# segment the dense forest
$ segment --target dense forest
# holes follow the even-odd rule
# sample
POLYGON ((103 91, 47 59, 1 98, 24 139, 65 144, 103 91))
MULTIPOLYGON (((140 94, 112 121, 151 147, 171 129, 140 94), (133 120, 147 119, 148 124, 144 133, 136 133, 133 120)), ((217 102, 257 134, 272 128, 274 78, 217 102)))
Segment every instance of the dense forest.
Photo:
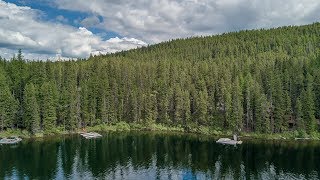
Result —
POLYGON ((200 127, 208 127, 212 129, 221 131, 269 133, 283 133, 289 131, 298 131, 302 133, 311 134, 319 130, 318 123, 320 116, 320 23, 315 23, 311 25, 284 27, 266 30, 255 30, 235 32, 205 37, 194 37, 186 39, 180 39, 127 51, 106 55, 92 56, 85 60, 56 61, 33 61, 24 59, 21 51, 10 60, 0 58, 0 130, 13 129, 26 129, 32 133, 36 133, 40 131, 50 131, 58 127, 71 131, 81 128, 103 124, 114 124, 120 122, 145 125, 158 124, 173 127, 183 127, 186 131, 200 127))

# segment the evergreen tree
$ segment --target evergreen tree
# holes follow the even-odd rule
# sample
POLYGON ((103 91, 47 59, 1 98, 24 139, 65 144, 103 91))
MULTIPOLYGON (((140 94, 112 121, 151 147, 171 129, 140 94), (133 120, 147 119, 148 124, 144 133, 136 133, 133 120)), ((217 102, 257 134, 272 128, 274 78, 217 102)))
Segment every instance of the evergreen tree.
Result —
POLYGON ((23 58, 21 50, 19 50, 18 55, 18 57, 13 57, 7 67, 7 72, 8 78, 10 78, 10 87, 9 85, 10 90, 15 97, 18 101, 18 111, 14 113, 16 113, 16 117, 12 123, 16 125, 18 127, 22 128, 23 124, 22 120, 23 116, 24 109, 23 108, 23 93, 27 77, 27 67, 23 58))
POLYGON ((107 112, 107 102, 105 94, 102 95, 101 110, 100 112, 101 116, 101 122, 104 123, 108 123, 107 112))
MULTIPOLYGON (((313 88, 314 88, 313 90, 315 94, 315 106, 317 111, 316 112, 316 118, 319 119, 320 119, 320 72, 319 70, 315 70, 313 77, 314 77, 313 88)), ((317 60, 319 64, 317 65, 319 69, 320 67, 320 55, 317 59, 317 60)))
POLYGON ((242 98, 242 92, 238 79, 237 79, 233 82, 232 89, 232 99, 231 106, 230 123, 230 127, 233 132, 238 132, 242 129, 241 124, 242 126, 243 113, 243 109, 241 100, 242 98))
POLYGON ((284 120, 282 124, 282 127, 284 131, 288 130, 289 126, 289 124, 293 118, 292 109, 291 96, 290 98, 289 93, 288 91, 284 91, 284 120))
POLYGON ((253 117, 252 108, 252 92, 253 80, 251 74, 248 74, 245 78, 244 86, 243 91, 243 102, 244 120, 244 124, 245 130, 250 131, 252 131, 252 126, 253 128, 252 121, 252 115, 253 117))
POLYGON ((144 115, 145 113, 144 120, 147 125, 151 125, 151 124, 155 123, 157 115, 156 97, 156 96, 153 92, 145 94, 144 98, 145 102, 144 115))
POLYGON ((316 127, 315 110, 314 95, 312 83, 313 83, 312 76, 309 74, 307 74, 306 77, 305 90, 302 91, 301 95, 302 105, 303 103, 302 109, 303 115, 303 119, 306 129, 307 133, 310 134, 314 132, 316 127))
POLYGON ((267 99, 266 95, 261 92, 261 88, 260 87, 256 82, 253 89, 253 118, 255 123, 254 125, 254 129, 256 132, 263 133, 270 133, 271 129, 270 124, 270 113, 271 109, 270 104, 267 99))
POLYGON ((279 133, 281 133, 283 129, 283 125, 285 121, 285 110, 284 95, 283 86, 280 79, 279 75, 276 75, 276 77, 273 85, 275 89, 273 95, 273 103, 274 125, 274 132, 279 133))
POLYGON ((56 125, 57 116, 56 115, 56 110, 53 88, 54 88, 52 83, 46 82, 41 86, 41 90, 42 98, 43 98, 41 106, 42 106, 42 126, 43 130, 48 131, 50 131, 54 129, 56 125))
POLYGON ((208 103, 207 98, 208 100, 208 95, 206 90, 203 90, 198 92, 195 100, 196 102, 195 112, 196 116, 195 116, 197 121, 199 125, 207 125, 208 117, 208 113, 207 106, 208 108, 208 103))
POLYGON ((188 127, 191 125, 194 125, 192 124, 190 106, 191 105, 190 102, 190 95, 188 91, 186 89, 184 92, 183 110, 183 114, 184 112, 183 119, 183 127, 187 128, 188 127))
POLYGON ((6 77, 2 68, 1 66, 0 68, 0 126, 1 130, 4 130, 6 128, 14 128, 15 124, 16 115, 18 108, 18 103, 15 99, 10 90, 7 83, 6 77))
POLYGON ((168 72, 169 67, 168 66, 165 62, 161 61, 159 61, 157 65, 157 80, 156 84, 157 96, 157 103, 158 115, 157 122, 165 124, 169 124, 170 123, 169 110, 169 99, 170 89, 168 88, 169 70, 168 72))
POLYGON ((184 104, 183 93, 182 89, 180 87, 176 86, 174 89, 174 98, 173 96, 174 102, 174 112, 173 123, 176 124, 182 124, 183 120, 184 113, 183 104, 184 104))
POLYGON ((139 118, 138 111, 138 107, 137 92, 133 90, 134 91, 130 93, 129 100, 129 113, 127 121, 130 122, 138 122, 139 118))
POLYGON ((33 84, 34 83, 31 83, 26 85, 24 93, 24 119, 25 125, 29 131, 33 133, 34 134, 40 130, 40 112, 38 103, 36 97, 36 90, 33 84))
POLYGON ((300 98, 297 98, 295 106, 295 122, 297 126, 297 129, 301 131, 305 131, 305 124, 303 119, 302 104, 300 98))

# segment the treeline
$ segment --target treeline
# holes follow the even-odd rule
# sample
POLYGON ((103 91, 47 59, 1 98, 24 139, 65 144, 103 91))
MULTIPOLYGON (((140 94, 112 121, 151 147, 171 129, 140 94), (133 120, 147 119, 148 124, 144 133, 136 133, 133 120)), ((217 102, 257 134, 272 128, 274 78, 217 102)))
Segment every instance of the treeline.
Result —
POLYGON ((288 27, 266 30, 243 31, 208 37, 199 37, 187 39, 180 39, 134 50, 107 55, 94 56, 86 60, 60 62, 40 61, 28 61, 24 59, 21 52, 10 60, 0 59, 0 129, 16 128, 27 129, 33 133, 43 130, 50 131, 58 127, 69 130, 102 124, 112 124, 123 121, 130 123, 139 123, 147 126, 158 123, 168 126, 177 126, 184 127, 186 131, 202 126, 217 130, 222 130, 267 133, 282 133, 293 129, 303 133, 312 134, 318 130, 318 120, 320 116, 320 23, 297 27, 288 27))

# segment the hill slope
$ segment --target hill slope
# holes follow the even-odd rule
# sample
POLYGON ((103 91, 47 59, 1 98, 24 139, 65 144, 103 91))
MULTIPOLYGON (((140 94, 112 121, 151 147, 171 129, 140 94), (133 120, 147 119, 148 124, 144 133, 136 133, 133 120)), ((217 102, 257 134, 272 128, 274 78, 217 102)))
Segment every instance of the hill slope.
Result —
POLYGON ((102 124, 112 124, 123 121, 129 123, 150 127, 156 124, 183 128, 187 131, 196 131, 200 128, 209 131, 240 131, 266 133, 282 133, 296 130, 301 134, 312 134, 318 131, 317 121, 320 117, 320 23, 296 27, 285 27, 267 30, 244 31, 208 37, 199 37, 175 40, 133 50, 107 55, 96 56, 84 61, 54 62, 26 62, 21 55, 9 61, 0 60, 0 129, 17 128, 27 129, 35 134, 41 130, 49 132, 60 126, 69 130, 102 124))

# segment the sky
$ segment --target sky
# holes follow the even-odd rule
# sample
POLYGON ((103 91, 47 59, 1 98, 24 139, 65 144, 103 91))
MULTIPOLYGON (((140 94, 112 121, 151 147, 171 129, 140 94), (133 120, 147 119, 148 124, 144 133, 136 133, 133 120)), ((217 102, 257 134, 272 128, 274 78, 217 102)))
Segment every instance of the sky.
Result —
POLYGON ((92 54, 105 54, 149 45, 178 38, 211 35, 248 29, 272 28, 281 26, 309 24, 320 21, 320 0, 315 0, 0 0, 0 56, 9 58, 21 48, 24 56, 29 59, 85 58, 92 54))

